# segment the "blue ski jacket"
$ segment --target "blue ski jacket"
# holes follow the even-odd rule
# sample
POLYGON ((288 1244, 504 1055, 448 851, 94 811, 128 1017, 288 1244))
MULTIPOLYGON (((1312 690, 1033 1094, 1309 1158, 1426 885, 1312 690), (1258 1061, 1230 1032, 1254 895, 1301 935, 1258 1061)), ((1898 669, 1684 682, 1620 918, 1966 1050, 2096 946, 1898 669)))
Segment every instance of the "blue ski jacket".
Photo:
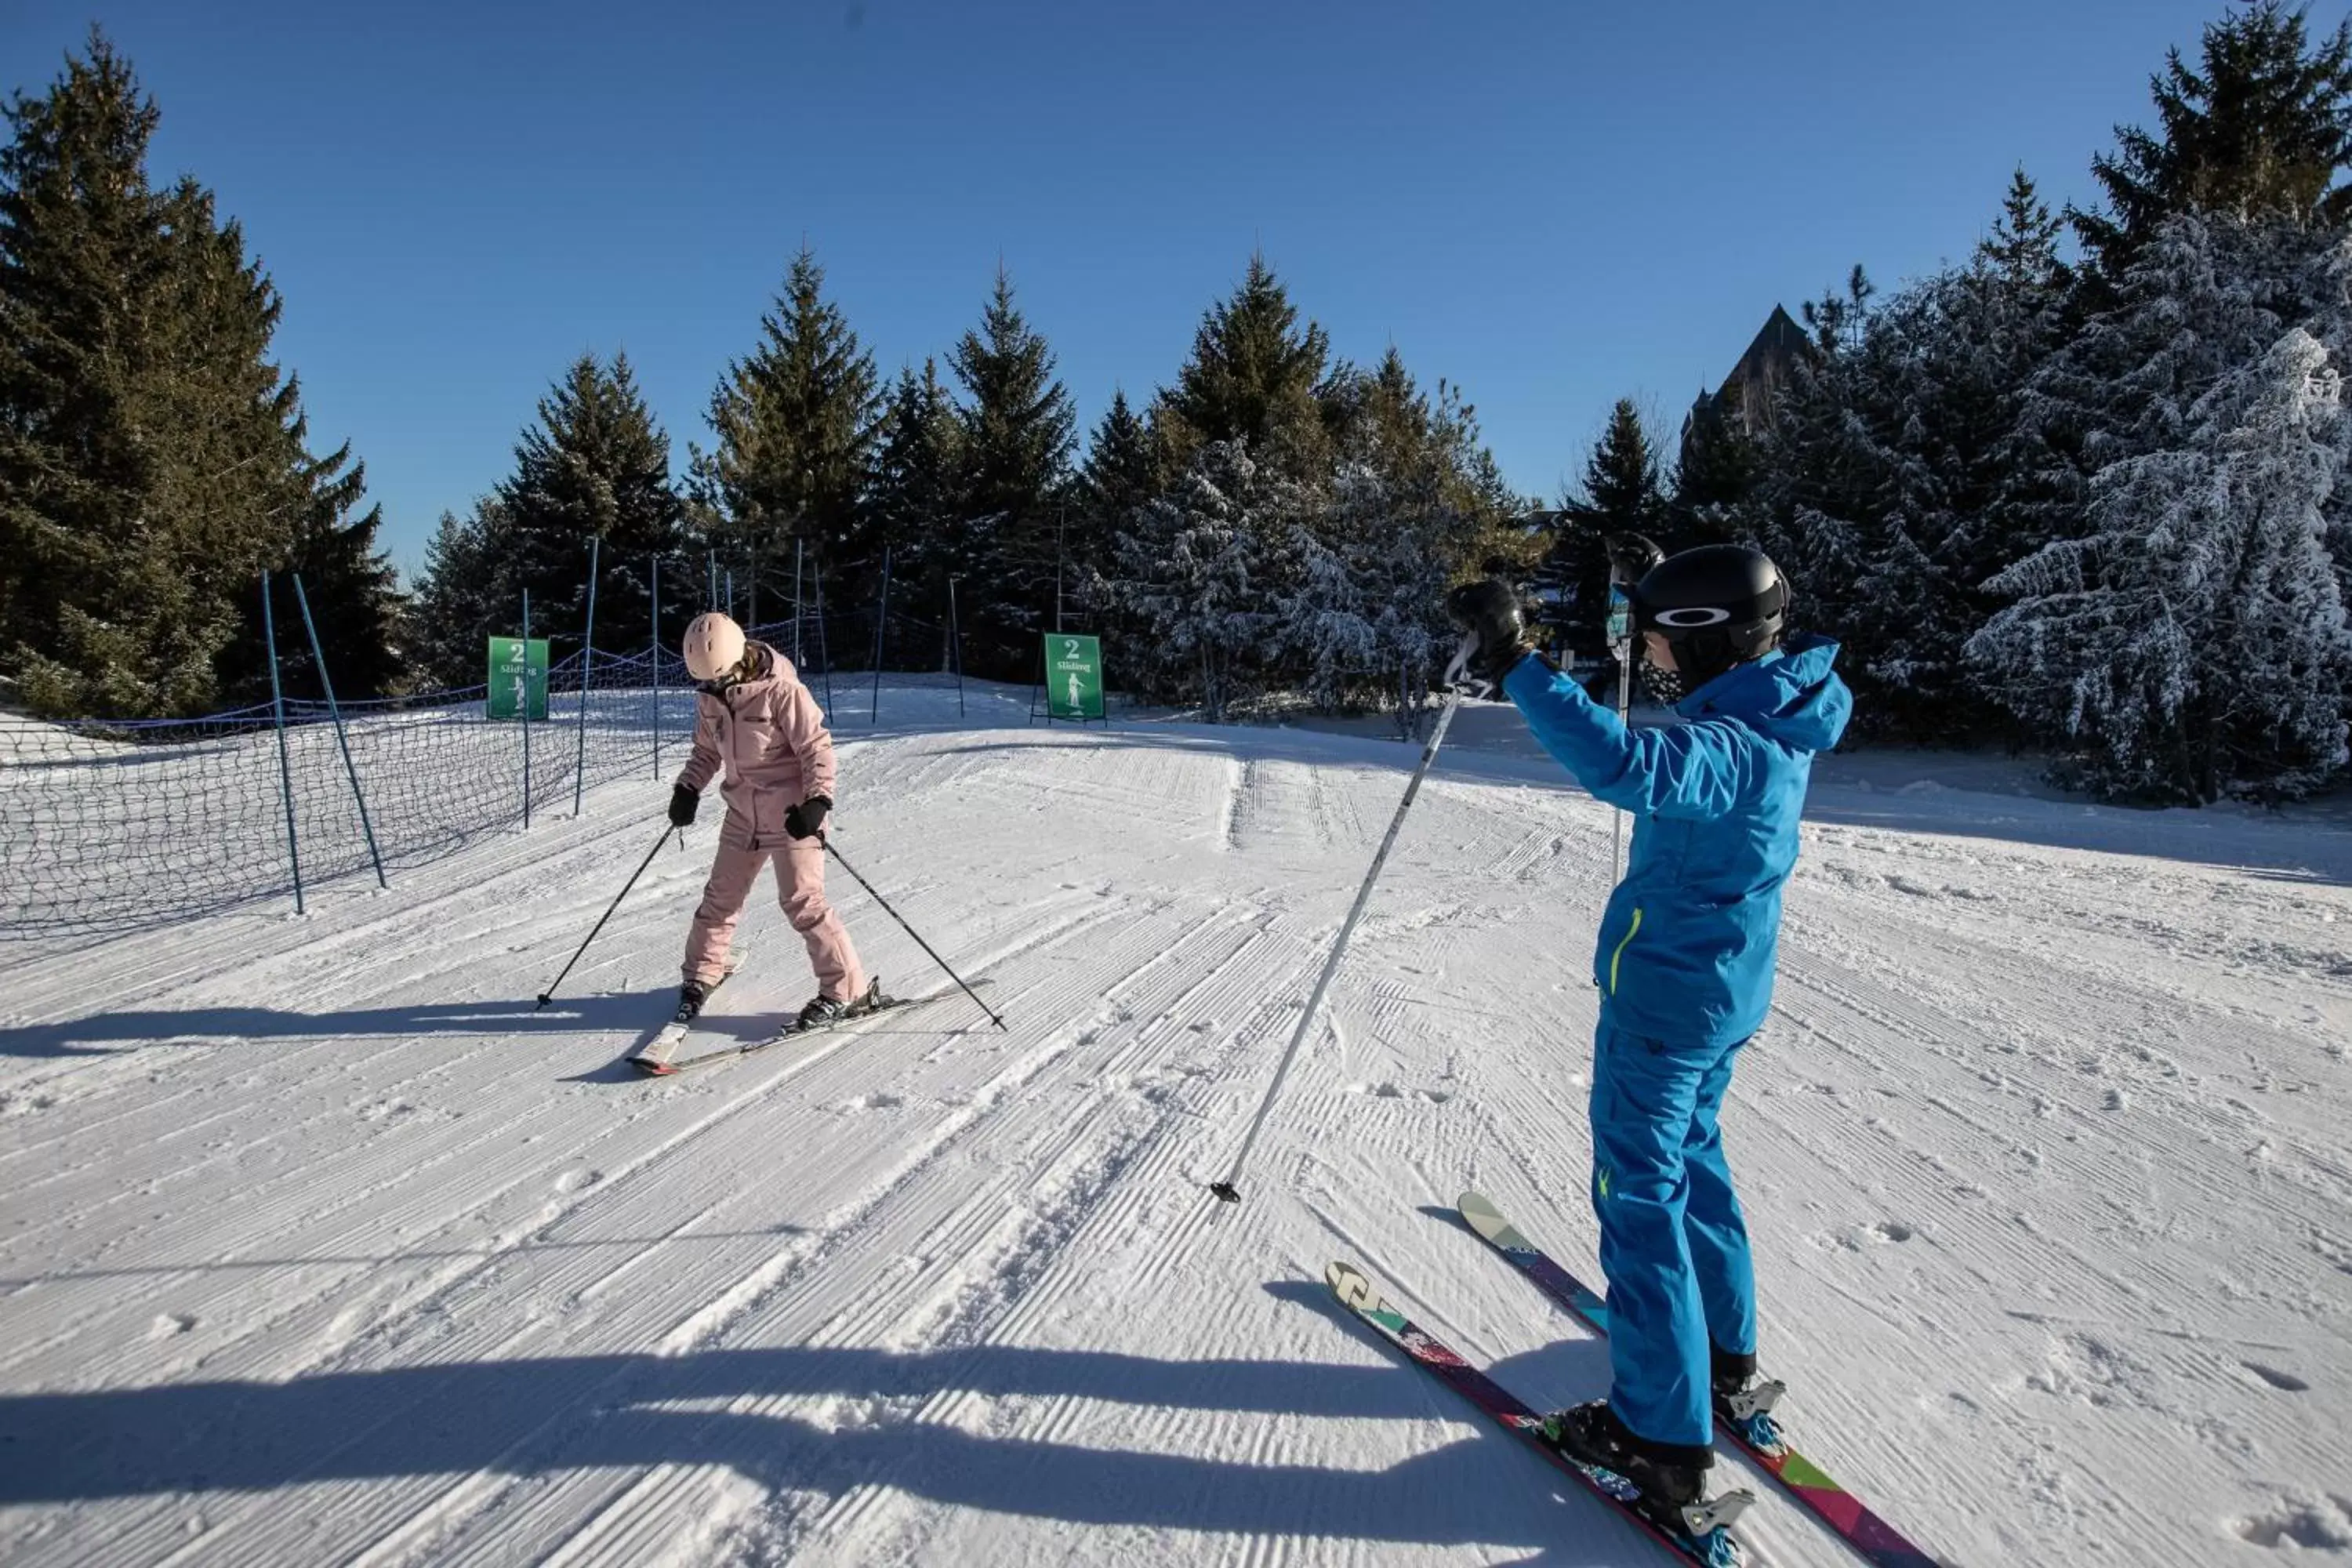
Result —
POLYGON ((1852 696, 1833 669, 1837 643, 1807 636, 1760 659, 1738 666, 1689 694, 1675 709, 1682 724, 1634 731, 1543 659, 1530 654, 1509 671, 1503 685, 1541 745, 1597 797, 1636 816, 1628 870, 1608 903, 1595 955, 1594 976, 1603 994, 1603 1025, 1685 1047, 1726 1045, 1746 1038, 1761 1027, 1770 1003, 1783 886, 1798 856, 1799 825, 1813 754, 1835 746, 1851 712, 1852 696))

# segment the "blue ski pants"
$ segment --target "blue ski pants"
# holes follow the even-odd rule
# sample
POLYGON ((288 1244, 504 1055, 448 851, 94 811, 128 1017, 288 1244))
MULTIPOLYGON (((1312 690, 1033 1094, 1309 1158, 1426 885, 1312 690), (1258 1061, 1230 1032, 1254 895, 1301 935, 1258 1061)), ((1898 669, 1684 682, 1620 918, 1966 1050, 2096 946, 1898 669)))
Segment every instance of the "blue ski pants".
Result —
POLYGON ((1718 1115, 1740 1045, 1688 1047, 1618 1030, 1604 1016, 1596 1038, 1590 1110, 1595 1158, 1591 1191, 1601 1235, 1600 1259, 1606 1279, 1613 1410, 1633 1433, 1654 1442, 1704 1447, 1711 1442, 1710 1339, 1728 1353, 1752 1353, 1757 1342, 1753 1275, 1748 1236, 1721 1145, 1718 1115))

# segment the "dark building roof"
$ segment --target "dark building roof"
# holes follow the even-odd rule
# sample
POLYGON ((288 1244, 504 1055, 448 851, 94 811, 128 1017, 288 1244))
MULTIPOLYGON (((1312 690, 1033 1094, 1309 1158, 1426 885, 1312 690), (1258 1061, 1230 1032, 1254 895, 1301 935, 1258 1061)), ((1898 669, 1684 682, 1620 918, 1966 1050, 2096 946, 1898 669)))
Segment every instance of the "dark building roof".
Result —
MULTIPOLYGON (((1811 339, 1781 306, 1776 304, 1766 322, 1717 390, 1701 393, 1693 406, 1692 419, 1720 403, 1727 404, 1743 427, 1751 435, 1771 420, 1771 396, 1787 384, 1792 366, 1801 358, 1811 358, 1815 352, 1811 339)), ((1685 431, 1689 430, 1690 419, 1685 419, 1685 431)))

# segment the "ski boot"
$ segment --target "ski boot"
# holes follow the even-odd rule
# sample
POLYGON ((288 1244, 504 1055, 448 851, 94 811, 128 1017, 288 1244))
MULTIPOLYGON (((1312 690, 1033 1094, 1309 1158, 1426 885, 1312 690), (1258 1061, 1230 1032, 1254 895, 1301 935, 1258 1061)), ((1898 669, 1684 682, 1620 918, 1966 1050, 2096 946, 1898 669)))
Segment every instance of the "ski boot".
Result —
POLYGON ((1711 1346, 1710 1388, 1712 1407, 1717 1419, 1729 1427, 1749 1447, 1766 1454, 1777 1454, 1785 1450, 1785 1440, 1770 1413, 1787 1392, 1786 1385, 1776 1380, 1759 1380, 1755 1353, 1735 1354, 1711 1346))
POLYGON ((1754 1500, 1752 1493, 1738 1489, 1712 1498, 1706 1496, 1706 1472, 1714 1460, 1711 1447, 1653 1443, 1628 1430, 1605 1399, 1569 1408, 1544 1417, 1543 1434, 1548 1442, 1572 1459, 1615 1473, 1639 1489, 1629 1504, 1662 1529, 1699 1544, 1711 1553, 1713 1532, 1729 1526, 1754 1500))
POLYGON ((831 1027, 875 1010, 883 1000, 877 976, 859 996, 845 1001, 829 998, 820 994, 801 1008, 793 1027, 795 1032, 831 1027))
POLYGON ((671 1022, 678 1026, 691 1025, 698 1016, 712 988, 698 981, 688 980, 681 984, 677 1007, 671 1022))

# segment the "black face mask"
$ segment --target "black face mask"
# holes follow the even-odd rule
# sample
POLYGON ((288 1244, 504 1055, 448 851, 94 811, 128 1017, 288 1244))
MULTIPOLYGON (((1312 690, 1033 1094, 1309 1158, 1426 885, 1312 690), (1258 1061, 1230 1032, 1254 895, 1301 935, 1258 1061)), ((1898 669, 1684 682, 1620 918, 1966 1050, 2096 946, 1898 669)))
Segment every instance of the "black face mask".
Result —
POLYGON ((1678 672, 1665 670, 1644 659, 1639 670, 1643 685, 1654 700, 1668 708, 1675 707, 1688 693, 1688 688, 1684 676, 1678 672))

